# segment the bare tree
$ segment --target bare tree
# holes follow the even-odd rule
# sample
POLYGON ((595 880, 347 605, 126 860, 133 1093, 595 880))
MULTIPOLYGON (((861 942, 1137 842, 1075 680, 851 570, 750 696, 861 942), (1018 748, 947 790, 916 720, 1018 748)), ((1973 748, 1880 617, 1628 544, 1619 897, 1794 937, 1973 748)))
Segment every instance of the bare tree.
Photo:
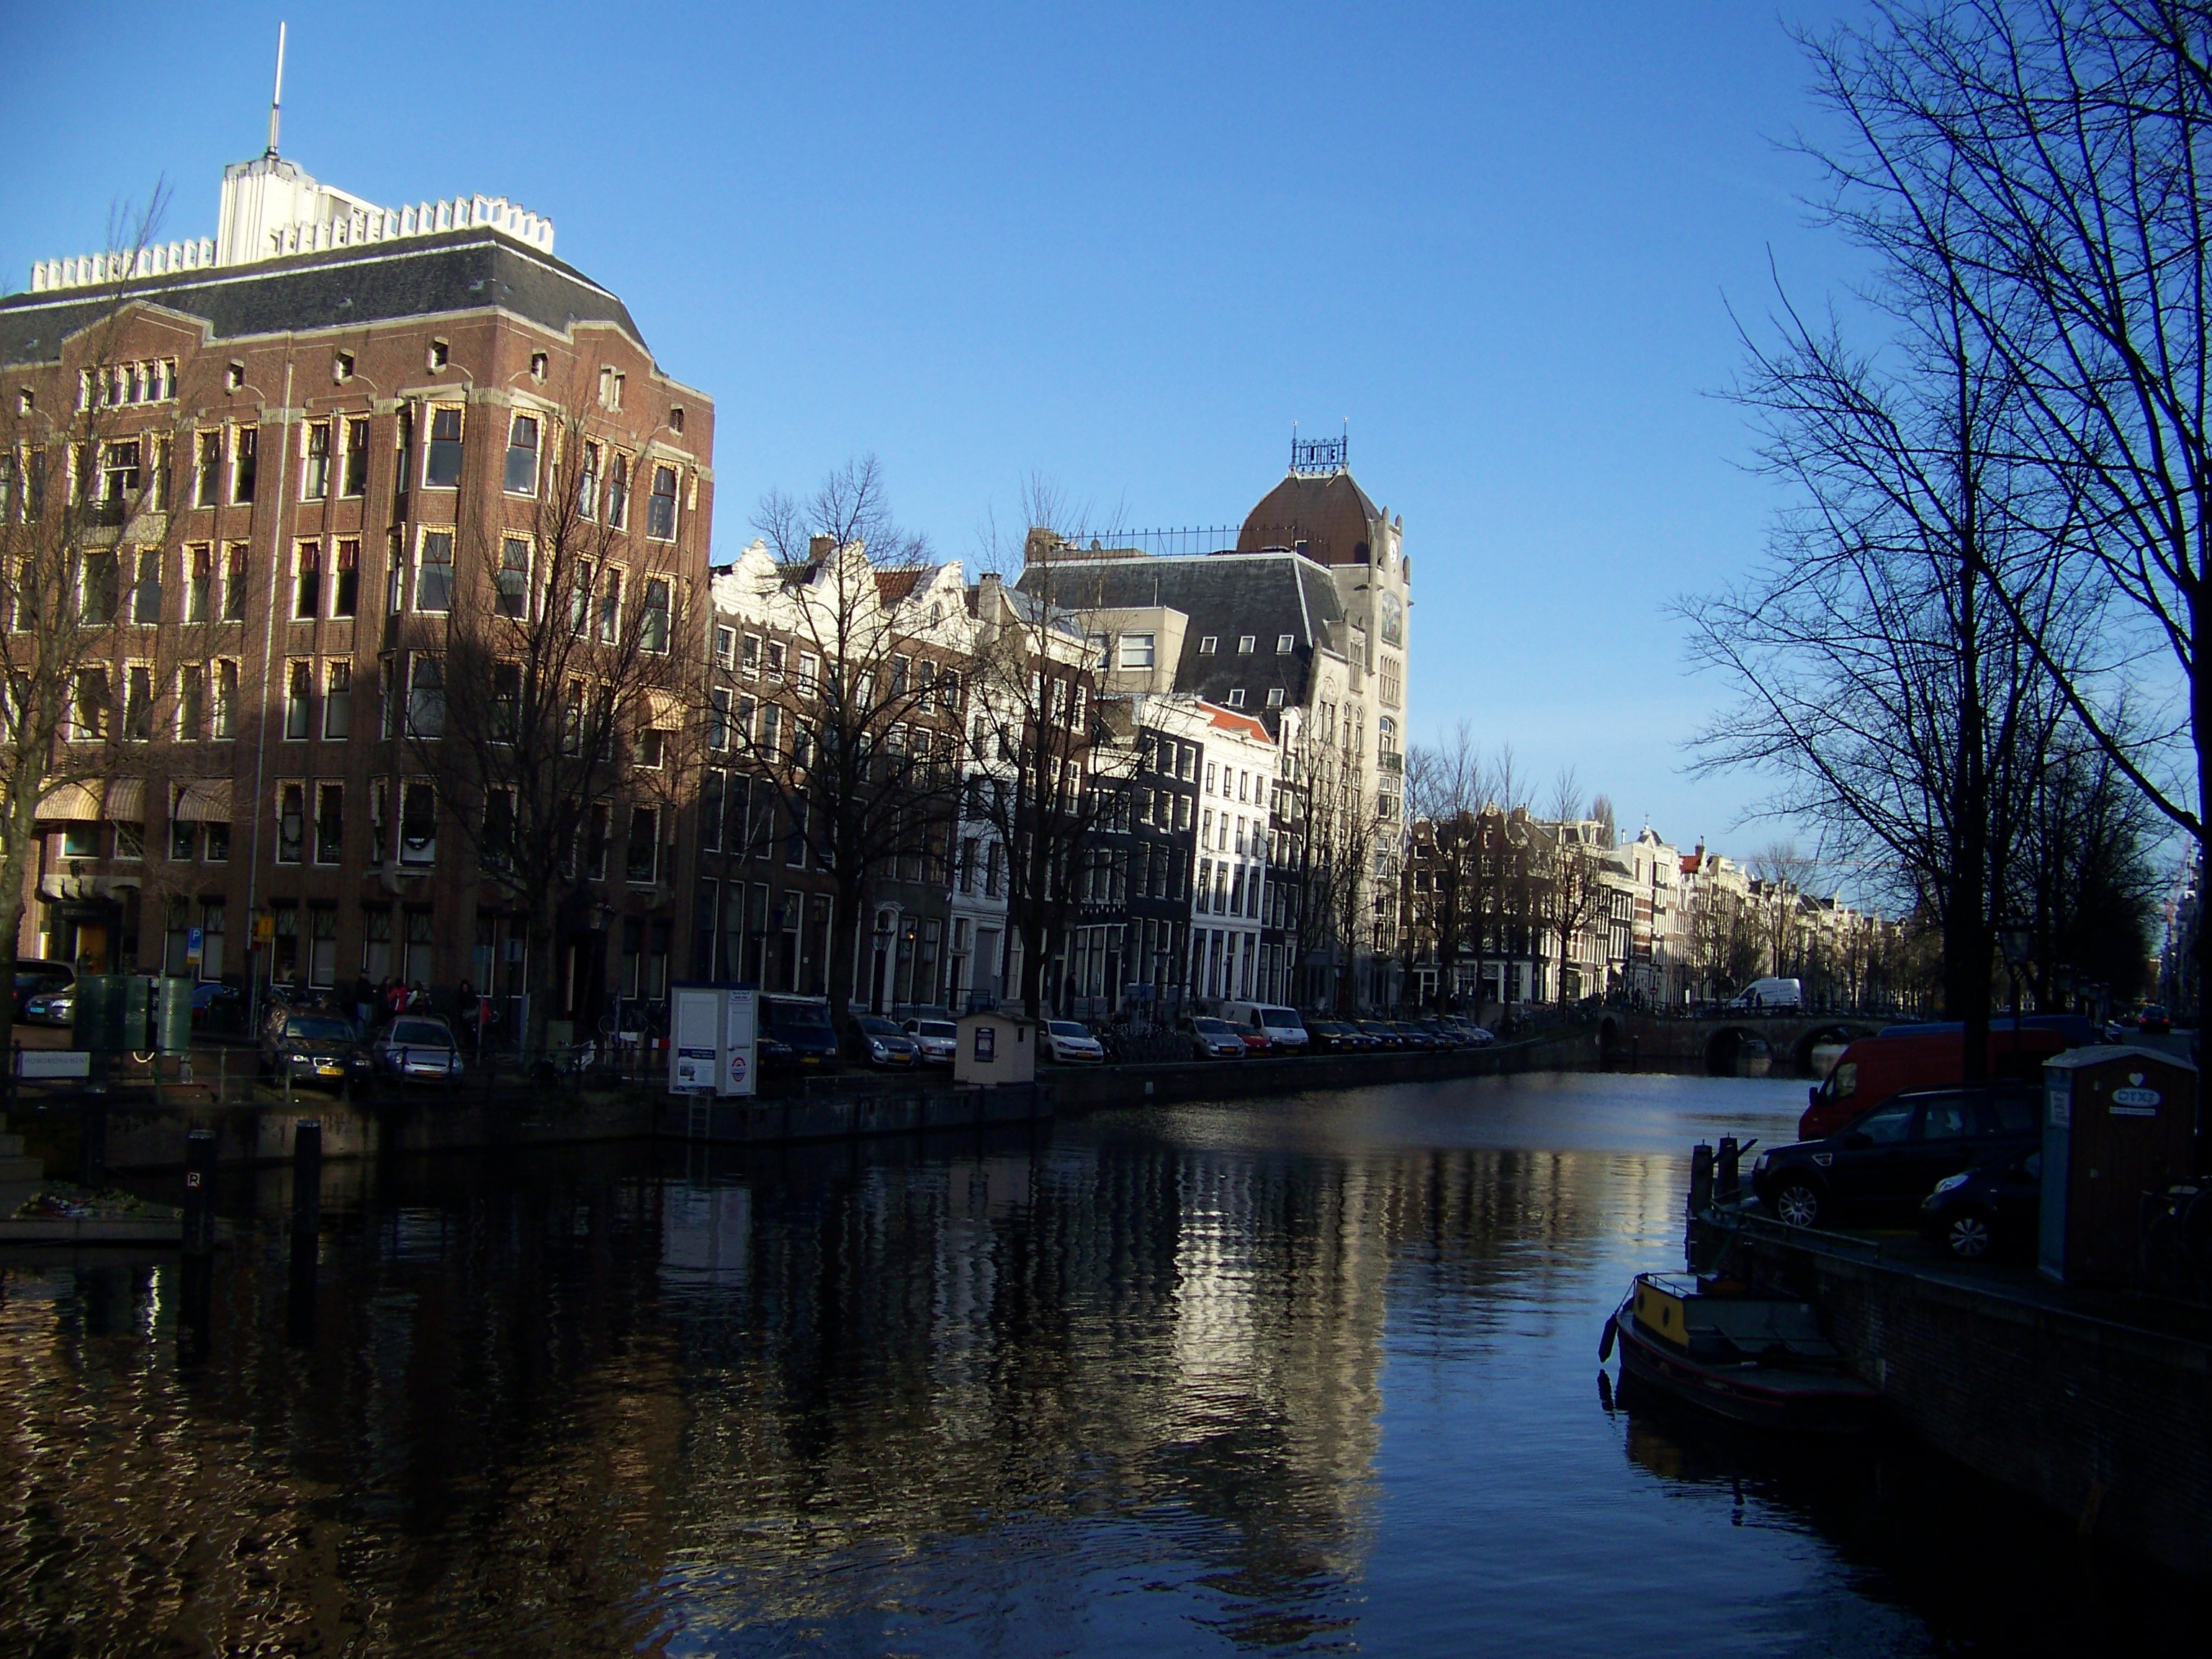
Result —
MULTIPOLYGON (((1031 1018, 1042 1018, 1054 1001, 1047 975, 1084 907, 1086 884, 1100 851, 1100 839, 1134 803, 1124 787, 1141 763, 1138 734, 1141 700, 1109 702, 1097 695, 1098 670, 1073 602, 1081 597, 1062 583, 1054 557, 1073 550, 1061 526, 1073 521, 1057 491, 1034 477, 1024 491, 1024 516, 1029 521, 1014 586, 994 571, 980 584, 963 816, 982 824, 1007 854, 1008 950, 1018 939, 1021 948, 1020 1001, 1031 1018)), ((1007 550, 994 546, 986 556, 1004 567, 1007 550)))
MULTIPOLYGON (((1602 876, 1604 860, 1596 824, 1582 816, 1583 795, 1573 768, 1563 768, 1554 784, 1551 820, 1539 827, 1544 854, 1532 888, 1533 913, 1553 936, 1558 946, 1556 1002, 1569 1002, 1569 968, 1577 960, 1576 943, 1606 909, 1602 876)), ((1577 991, 1589 994, 1577 976, 1577 991)))
MULTIPOLYGON (((173 414, 149 417, 141 403, 173 410, 171 390, 149 392, 144 377, 171 373, 168 365, 123 362, 140 252, 152 242, 167 200, 158 186, 143 210, 118 210, 110 222, 109 281, 86 293, 99 313, 65 345, 64 368, 76 370, 75 398, 12 392, 0 416, 0 921, 11 970, 22 922, 26 888, 47 817, 114 821, 115 854, 131 862, 129 885, 161 896, 166 866, 145 857, 142 830, 150 773, 181 777, 198 769, 199 749, 173 740, 205 735, 211 689, 183 675, 190 640, 164 590, 179 438, 173 414), (136 822, 122 817, 121 787, 137 791, 136 822)), ((0 1052, 6 1050, 13 1001, 0 1009, 0 1052)), ((88 846, 91 860, 104 862, 108 848, 88 846)))
MULTIPOLYGON (((428 581, 446 585, 442 652, 410 659, 407 684, 392 687, 402 742, 413 769, 434 787, 434 799, 415 801, 406 783, 396 806, 403 836, 422 833, 437 811, 525 941, 525 987, 550 987, 557 931, 605 876, 611 844, 622 842, 628 879, 669 884, 667 843, 680 784, 696 773, 701 601, 669 555, 656 561, 652 540, 634 540, 629 478, 617 475, 617 436, 580 372, 558 400, 541 409, 540 452, 525 462, 542 477, 503 477, 500 491, 464 490, 447 570, 427 563, 418 580, 418 611, 428 581)), ((542 1053, 551 1004, 544 994, 532 994, 522 1042, 528 1054, 542 1053)))
POLYGON ((2087 657, 2071 630, 2045 631, 2044 574, 1991 568, 1990 589, 2055 681, 2069 714, 2161 815, 2203 850, 2212 817, 2212 684, 2200 672, 2212 628, 2212 239, 2202 165, 2212 116, 2212 10, 2193 0, 2038 0, 2019 6, 1939 0, 1881 7, 1871 26, 1808 40, 1822 100, 1844 120, 1847 139, 1817 154, 1833 179, 1832 220, 1883 260, 1881 280, 1943 294, 1977 354, 2002 368, 2016 396, 2005 447, 2044 472, 2050 486, 2037 521, 2073 562, 2069 579, 2122 608, 2101 657, 2087 657), (2145 708, 2142 653, 2161 653, 2178 672, 2180 690, 2165 708, 2145 708))
POLYGON ((748 600, 791 636, 799 658, 777 721, 738 720, 738 750, 775 791, 791 834, 831 884, 833 903, 826 985, 834 1022, 842 1030, 856 975, 862 926, 880 883, 906 861, 941 875, 946 862, 957 781, 962 688, 945 620, 901 601, 935 566, 927 539, 896 524, 878 461, 870 454, 834 471, 804 504, 776 491, 763 498, 752 520, 777 567, 748 600))
POLYGON ((1304 895, 1304 938, 1310 957, 1324 957, 1331 969, 1330 1006, 1338 1012, 1350 1008, 1352 998, 1352 968, 1359 948, 1360 898, 1369 887, 1375 842, 1374 809, 1362 786, 1359 765, 1343 732, 1329 732, 1316 720, 1304 728, 1291 761, 1292 783, 1300 794, 1304 830, 1298 852, 1298 876, 1304 895))

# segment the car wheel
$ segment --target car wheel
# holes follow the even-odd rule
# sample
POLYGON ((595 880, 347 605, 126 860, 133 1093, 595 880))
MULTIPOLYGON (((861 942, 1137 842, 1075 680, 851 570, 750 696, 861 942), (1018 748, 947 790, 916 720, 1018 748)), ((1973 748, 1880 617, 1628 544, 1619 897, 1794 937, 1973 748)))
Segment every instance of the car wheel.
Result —
POLYGON ((1816 1224, 1821 1213, 1823 1203, 1822 1195, 1817 1188, 1806 1182, 1792 1182, 1781 1188, 1775 1200, 1775 1212, 1782 1222, 1790 1226, 1810 1228, 1816 1224))
POLYGON ((1945 1229, 1944 1240, 1948 1253, 1956 1259, 1975 1261, 1983 1259, 1989 1254, 1993 1242, 1992 1232, 1988 1218, 1978 1212, 1965 1211, 1954 1217, 1945 1229))

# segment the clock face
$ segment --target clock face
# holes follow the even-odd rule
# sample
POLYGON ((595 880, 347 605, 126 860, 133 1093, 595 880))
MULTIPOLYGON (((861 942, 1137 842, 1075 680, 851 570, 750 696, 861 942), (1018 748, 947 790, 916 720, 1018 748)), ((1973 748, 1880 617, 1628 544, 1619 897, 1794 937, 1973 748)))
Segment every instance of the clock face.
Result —
POLYGON ((1380 629, 1382 640, 1387 643, 1395 645, 1402 643, 1403 616, 1401 602, 1394 595, 1384 594, 1380 602, 1380 629))

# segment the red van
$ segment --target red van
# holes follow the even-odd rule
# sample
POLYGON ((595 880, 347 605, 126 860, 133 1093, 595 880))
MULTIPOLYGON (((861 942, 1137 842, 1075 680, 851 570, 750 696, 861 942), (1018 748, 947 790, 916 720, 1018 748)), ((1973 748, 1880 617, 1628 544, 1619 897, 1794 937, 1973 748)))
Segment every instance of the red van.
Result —
MULTIPOLYGON (((1954 1029, 1921 1033, 1902 1033, 1858 1039, 1849 1044, 1824 1081, 1811 1089, 1808 1110, 1802 1115, 1797 1133, 1800 1142, 1822 1139, 1845 1127, 1853 1120, 1899 1092, 1957 1086, 1964 1081, 1964 1032, 1954 1029)), ((2014 1030, 2008 1025, 1989 1032, 1988 1077, 2040 1082, 2042 1063, 2069 1047, 2060 1031, 2030 1028, 2014 1030)))

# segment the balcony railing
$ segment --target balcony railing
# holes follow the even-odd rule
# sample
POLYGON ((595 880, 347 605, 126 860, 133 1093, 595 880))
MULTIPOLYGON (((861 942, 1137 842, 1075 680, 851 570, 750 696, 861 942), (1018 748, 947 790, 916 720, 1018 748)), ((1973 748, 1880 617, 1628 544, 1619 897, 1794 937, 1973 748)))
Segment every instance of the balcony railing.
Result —
POLYGON ((1403 755, 1397 751, 1382 750, 1377 753, 1377 763, 1379 769, 1384 772, 1395 775, 1403 775, 1403 755))

